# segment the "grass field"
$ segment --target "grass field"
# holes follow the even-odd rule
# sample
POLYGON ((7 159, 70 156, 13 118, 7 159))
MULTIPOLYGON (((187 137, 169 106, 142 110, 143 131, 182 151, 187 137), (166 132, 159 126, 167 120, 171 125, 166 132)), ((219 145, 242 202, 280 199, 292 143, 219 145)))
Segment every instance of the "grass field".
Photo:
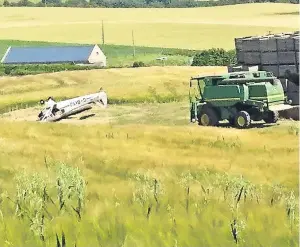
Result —
MULTIPOLYGON (((1 187, 15 201, 13 176, 25 170, 29 174, 36 172, 42 177, 47 175, 50 180, 47 190, 56 204, 46 203, 50 216, 46 216, 43 226, 46 246, 53 246, 55 242, 55 233, 65 232, 67 245, 78 246, 153 246, 153 242, 159 246, 186 246, 202 245, 209 246, 235 246, 230 227, 237 213, 237 223, 246 228, 239 228, 239 246, 297 246, 298 238, 297 200, 298 174, 297 158, 298 152, 297 124, 290 124, 260 129, 241 131, 229 129, 203 128, 196 126, 168 126, 147 124, 103 125, 69 125, 61 123, 54 125, 22 122, 16 123, 1 121, 1 180, 1 187), (85 194, 85 202, 80 222, 70 206, 77 206, 76 201, 68 202, 62 211, 58 210, 59 202, 56 198, 55 183, 55 175, 46 168, 44 158, 49 162, 63 161, 73 167, 78 166, 87 182, 85 194), (234 204, 234 196, 244 184, 247 189, 247 195, 243 195, 238 209, 231 208, 234 204), (164 190, 164 194, 157 193, 159 205, 155 200, 152 184, 156 178, 164 190), (230 174, 228 191, 223 191, 226 187, 226 173, 230 174), (188 197, 186 193, 187 187, 191 187, 188 197), (274 138, 278 138, 281 142, 274 142, 274 138), (286 213, 290 206, 291 214, 286 213), (153 208, 149 216, 149 207, 153 208), (142 178, 149 172, 149 177, 142 178), (295 198, 290 193, 293 189, 295 198), (228 197, 224 200, 224 192, 228 197), (218 233, 218 238, 212 237, 218 233), (243 179, 238 176, 243 175, 243 179)), ((4 197, 1 208, 4 219, 0 222, 1 246, 21 245, 25 243, 31 246, 44 246, 39 237, 40 215, 36 216, 37 221, 31 224, 27 218, 21 219, 12 216, 15 205, 4 197), (37 235, 31 235, 30 226, 37 235)), ((29 185, 22 183, 22 187, 25 191, 29 185)), ((167 112, 165 116, 173 117, 173 113, 167 112)), ((39 187, 38 181, 32 180, 39 187)), ((27 199, 34 204, 34 199, 27 199)), ((34 207, 31 212, 34 216, 34 207)))
MULTIPOLYGON (((183 49, 169 48, 147 47, 135 46, 135 56, 133 56, 133 46, 117 45, 106 45, 98 44, 107 57, 107 65, 111 67, 132 66, 135 61, 141 61, 148 65, 153 66, 170 65, 175 66, 173 65, 179 66, 190 65, 191 61, 192 55, 194 51, 183 49), (168 59, 163 62, 156 59, 163 56, 167 56, 168 59)), ((61 46, 70 45, 69 43, 45 42, 37 41, 29 41, 7 40, 0 40, 0 60, 4 55, 9 46, 48 46, 57 45, 61 46)), ((74 45, 83 45, 81 44, 75 43, 74 45)))
POLYGON ((185 9, 115 9, 45 8, 0 8, 0 39, 7 39, 37 41, 45 41, 79 43, 101 43, 101 21, 104 20, 105 38, 105 44, 132 45, 132 30, 134 30, 135 44, 139 46, 184 48, 191 49, 217 48, 234 49, 234 37, 265 34, 270 32, 296 31, 298 27, 298 10, 297 5, 289 4, 280 4, 265 3, 261 4, 250 4, 216 7, 185 9))
POLYGON ((0 79, 0 90, 1 94, 0 103, 0 108, 2 112, 14 106, 20 107, 21 106, 36 104, 42 98, 48 98, 50 95, 58 99, 61 98, 70 97, 92 93, 97 91, 101 86, 108 91, 110 103, 128 103, 159 102, 168 102, 174 100, 188 99, 188 92, 189 80, 191 76, 206 73, 222 73, 227 71, 227 67, 203 67, 205 68, 184 66, 178 67, 165 67, 137 68, 111 69, 105 70, 80 71, 68 72, 31 76, 4 78, 0 79))
POLYGON ((62 122, 41 124, 33 122, 40 109, 38 107, 16 111, 2 115, 0 126, 0 187, 1 193, 0 216, 0 246, 55 246, 57 232, 60 242, 63 230, 67 246, 126 246, 182 246, 237 246, 230 224, 237 223, 232 227, 238 230, 238 246, 297 246, 299 235, 298 231, 299 221, 298 217, 298 122, 281 121, 279 125, 257 125, 247 130, 238 130, 231 128, 202 127, 189 123, 188 82, 191 75, 210 73, 222 73, 227 68, 173 67, 144 68, 118 69, 72 72, 10 78, 0 78, 0 88, 2 93, 0 104, 2 111, 19 102, 24 102, 33 105, 40 99, 51 95, 55 97, 68 97, 92 92, 103 86, 113 104, 106 109, 93 109, 94 117, 80 120, 76 117, 62 122), (85 182, 83 184, 74 167, 78 167, 85 182), (63 161, 67 166, 58 166, 63 161))

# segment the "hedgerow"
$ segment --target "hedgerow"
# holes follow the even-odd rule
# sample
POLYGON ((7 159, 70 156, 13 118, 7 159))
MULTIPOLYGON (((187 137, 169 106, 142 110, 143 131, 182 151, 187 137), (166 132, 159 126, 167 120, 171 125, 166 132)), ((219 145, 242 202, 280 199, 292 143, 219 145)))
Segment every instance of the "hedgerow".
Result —
POLYGON ((63 71, 85 70, 100 69, 104 67, 86 65, 64 64, 27 64, 25 65, 0 65, 0 76, 17 76, 28 75, 44 73, 51 73, 63 71))
POLYGON ((200 52, 195 55, 193 59, 192 66, 226 66, 237 63, 236 62, 236 54, 234 50, 228 51, 218 48, 219 49, 212 48, 214 49, 205 50, 200 52))
POLYGON ((3 7, 18 7, 22 6, 35 7, 70 7, 91 8, 95 8, 99 7, 104 8, 185 8, 206 7, 221 6, 243 4, 248 3, 259 2, 259 3, 263 2, 284 3, 299 4, 299 0, 253 0, 229 0, 207 1, 199 1, 185 0, 181 1, 177 0, 128 0, 93 0, 89 1, 83 0, 69 0, 65 1, 59 0, 42 0, 38 2, 34 3, 33 1, 25 0, 15 1, 3 0, 3 7))

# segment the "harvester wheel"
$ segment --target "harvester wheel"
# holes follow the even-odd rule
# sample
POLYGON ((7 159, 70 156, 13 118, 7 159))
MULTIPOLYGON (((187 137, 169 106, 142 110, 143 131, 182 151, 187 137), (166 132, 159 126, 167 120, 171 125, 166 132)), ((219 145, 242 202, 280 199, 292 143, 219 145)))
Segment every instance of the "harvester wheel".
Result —
POLYGON ((208 107, 203 107, 200 112, 198 119, 199 123, 199 125, 208 126, 215 126, 218 122, 218 118, 216 113, 212 108, 208 107))
POLYGON ((274 111, 269 111, 267 115, 268 116, 263 119, 266 123, 276 123, 278 120, 279 116, 278 112, 274 111))
POLYGON ((235 125, 236 127, 241 129, 243 128, 247 128, 251 123, 251 119, 249 113, 245 111, 242 111, 238 112, 235 118, 235 125))

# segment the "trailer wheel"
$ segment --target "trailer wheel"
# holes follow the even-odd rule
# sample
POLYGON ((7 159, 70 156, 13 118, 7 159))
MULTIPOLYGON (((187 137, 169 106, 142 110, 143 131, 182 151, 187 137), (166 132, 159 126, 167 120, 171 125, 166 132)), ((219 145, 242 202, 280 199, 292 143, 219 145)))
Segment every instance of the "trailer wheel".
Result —
POLYGON ((201 110, 198 118, 199 124, 199 125, 208 126, 215 126, 218 122, 218 117, 216 113, 212 108, 204 106, 201 110))
POLYGON ((251 119, 249 113, 245 111, 242 111, 238 112, 235 118, 235 126, 240 129, 249 127, 251 123, 251 119))
POLYGON ((276 123, 278 120, 279 116, 278 112, 274 111, 270 111, 266 114, 268 115, 263 119, 266 123, 276 123))

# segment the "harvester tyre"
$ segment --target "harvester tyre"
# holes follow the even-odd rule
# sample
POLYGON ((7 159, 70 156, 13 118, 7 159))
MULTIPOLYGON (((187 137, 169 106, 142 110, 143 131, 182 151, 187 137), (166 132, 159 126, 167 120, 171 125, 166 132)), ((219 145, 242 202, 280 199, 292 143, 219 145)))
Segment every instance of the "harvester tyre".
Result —
POLYGON ((274 111, 269 111, 266 118, 262 119, 267 123, 276 123, 278 121, 279 117, 279 116, 278 112, 274 111))
POLYGON ((206 126, 213 126, 217 125, 218 121, 218 117, 216 113, 213 108, 207 107, 203 107, 200 112, 198 119, 199 123, 199 125, 206 126))
POLYGON ((245 111, 241 111, 239 112, 238 112, 235 118, 235 126, 240 129, 243 129, 249 127, 251 123, 251 119, 249 113, 245 111))

